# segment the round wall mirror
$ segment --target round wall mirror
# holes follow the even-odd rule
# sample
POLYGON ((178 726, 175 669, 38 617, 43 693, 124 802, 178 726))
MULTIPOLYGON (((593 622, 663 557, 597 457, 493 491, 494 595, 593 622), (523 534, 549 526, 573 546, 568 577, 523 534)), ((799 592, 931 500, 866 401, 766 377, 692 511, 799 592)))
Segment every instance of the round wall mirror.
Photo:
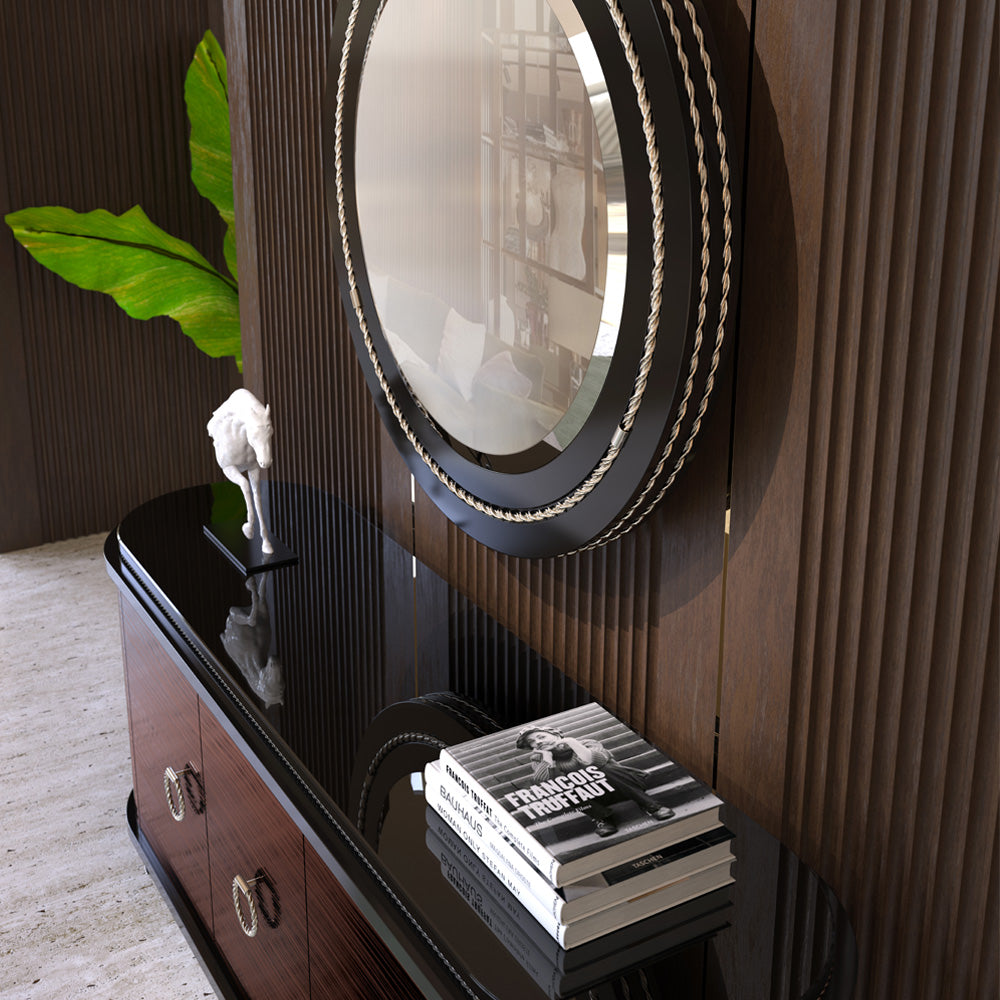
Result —
POLYGON ((736 212, 725 116, 703 15, 689 0, 603 0, 352 0, 339 6, 329 67, 326 133, 328 194, 335 227, 339 284, 359 357, 381 414, 419 483, 452 520, 489 546, 517 555, 547 557, 601 544, 632 528, 652 509, 688 460, 712 393, 732 312, 736 212))

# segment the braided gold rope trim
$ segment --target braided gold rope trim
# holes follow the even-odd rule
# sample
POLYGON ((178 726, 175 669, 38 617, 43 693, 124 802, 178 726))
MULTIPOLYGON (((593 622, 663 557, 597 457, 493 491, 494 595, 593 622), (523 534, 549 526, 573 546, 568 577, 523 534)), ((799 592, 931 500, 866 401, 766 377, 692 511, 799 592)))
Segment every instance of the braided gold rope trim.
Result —
POLYGON ((437 750, 443 749, 446 745, 442 740, 429 734, 411 731, 398 734, 383 744, 374 755, 366 769, 358 804, 355 824, 359 830, 364 830, 369 796, 376 773, 387 755, 398 746, 417 743, 429 746, 437 750))
MULTIPOLYGON (((540 522, 559 515, 575 506, 597 486, 618 456, 631 429, 646 389, 657 333, 663 281, 663 209, 658 150, 645 83, 623 14, 616 0, 605 0, 615 24, 630 68, 642 119, 650 170, 654 238, 653 249, 653 280, 643 353, 631 398, 619 426, 621 433, 616 433, 602 459, 585 482, 555 504, 525 511, 497 507, 486 503, 471 494, 445 473, 420 442, 401 410, 378 359, 360 301, 347 231, 343 184, 343 118, 348 54, 352 46, 360 0, 354 0, 348 19, 339 70, 336 110, 335 150, 336 186, 339 225, 352 305, 379 384, 399 425, 421 459, 448 490, 475 510, 494 518, 516 523, 540 522)), ((694 379, 693 370, 689 375, 686 390, 688 395, 694 379)), ((376 17, 369 34, 365 55, 377 22, 376 17)), ((681 421, 679 416, 671 438, 676 437, 681 421)), ((377 9, 380 14, 385 2, 377 9)))
MULTIPOLYGON (((720 155, 719 167, 722 184, 723 226, 723 272, 721 282, 722 293, 714 349, 701 400, 689 435, 670 475, 655 497, 633 521, 636 511, 641 508, 659 480, 675 443, 676 427, 643 491, 629 509, 615 524, 596 540, 578 551, 597 547, 620 537, 639 524, 662 499, 685 463, 701 426, 714 385, 724 343, 731 285, 732 245, 732 200, 728 159, 728 148, 711 60, 695 10, 690 0, 683 0, 699 49, 699 55, 705 72, 720 155)), ((707 284, 708 201, 704 171, 704 143, 700 128, 700 115, 696 107, 694 89, 688 71, 688 61, 683 52, 681 36, 668 0, 661 0, 680 57, 690 104, 689 111, 695 126, 695 143, 698 154, 698 176, 703 179, 701 204, 702 212, 703 254, 702 293, 699 309, 695 351, 691 363, 696 367, 701 342, 707 284)), ((690 386, 689 380, 682 405, 681 419, 686 411, 690 386)))

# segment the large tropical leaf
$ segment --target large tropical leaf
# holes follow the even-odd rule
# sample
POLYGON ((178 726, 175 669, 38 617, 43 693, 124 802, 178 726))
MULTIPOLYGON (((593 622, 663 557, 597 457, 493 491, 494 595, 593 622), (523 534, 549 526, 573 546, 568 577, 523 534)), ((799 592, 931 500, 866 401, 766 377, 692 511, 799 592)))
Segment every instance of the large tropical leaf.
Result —
POLYGON ((233 276, 237 277, 234 228, 234 202, 226 58, 212 32, 208 30, 197 48, 185 79, 185 99, 190 125, 191 177, 199 193, 215 206, 227 227, 224 247, 227 265, 233 276))
POLYGON ((142 320, 161 315, 171 316, 202 351, 214 357, 233 356, 242 369, 238 298, 235 281, 221 274, 189 244, 166 233, 149 220, 139 205, 118 217, 102 209, 82 214, 60 206, 21 209, 4 217, 18 240, 38 262, 77 286, 110 294, 129 315, 142 320))

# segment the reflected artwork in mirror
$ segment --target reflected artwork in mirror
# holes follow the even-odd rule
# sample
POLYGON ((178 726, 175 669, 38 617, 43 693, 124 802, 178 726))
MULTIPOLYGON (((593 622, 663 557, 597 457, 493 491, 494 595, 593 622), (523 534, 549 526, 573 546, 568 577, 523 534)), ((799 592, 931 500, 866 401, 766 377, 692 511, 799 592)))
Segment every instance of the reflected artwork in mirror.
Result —
POLYGON ((356 0, 339 5, 328 73, 326 168, 340 288, 358 355, 382 417, 417 480, 448 517, 480 542, 519 556, 550 556, 603 544, 638 524, 669 488, 690 454, 714 387, 732 316, 736 211, 725 114, 703 14, 690 0, 602 0, 356 0))

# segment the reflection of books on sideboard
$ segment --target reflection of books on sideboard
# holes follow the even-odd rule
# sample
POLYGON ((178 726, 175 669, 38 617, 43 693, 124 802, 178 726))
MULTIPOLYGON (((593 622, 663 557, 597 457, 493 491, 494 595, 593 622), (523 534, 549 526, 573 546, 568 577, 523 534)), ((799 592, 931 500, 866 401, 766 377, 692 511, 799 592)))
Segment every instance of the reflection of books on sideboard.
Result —
POLYGON ((728 885, 715 889, 641 921, 596 937, 585 948, 564 949, 532 919, 528 912, 446 824, 430 825, 426 837, 427 847, 440 863, 443 876, 507 951, 553 1000, 574 995, 655 961, 660 961, 681 949, 706 940, 729 925, 729 915, 732 905, 728 885))

